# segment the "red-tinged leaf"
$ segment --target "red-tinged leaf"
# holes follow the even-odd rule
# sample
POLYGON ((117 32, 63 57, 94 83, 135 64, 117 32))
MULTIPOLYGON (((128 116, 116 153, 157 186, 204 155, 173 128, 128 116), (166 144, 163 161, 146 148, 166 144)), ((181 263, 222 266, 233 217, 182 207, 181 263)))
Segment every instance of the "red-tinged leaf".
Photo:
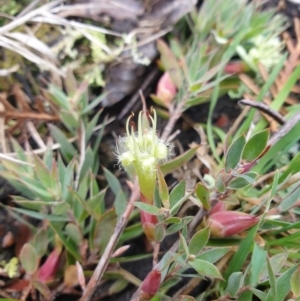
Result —
POLYGON ((161 168, 158 168, 157 173, 158 185, 158 189, 161 200, 165 208, 168 209, 170 208, 169 197, 169 192, 168 187, 165 180, 164 176, 160 169, 161 168))
POLYGON ((161 274, 159 270, 155 269, 149 272, 142 284, 141 289, 142 292, 141 293, 142 300, 148 300, 156 294, 160 286, 161 278, 161 274))
POLYGON ((55 248, 49 255, 46 260, 40 268, 38 272, 38 276, 37 278, 39 281, 44 283, 49 281, 53 279, 59 268, 61 260, 61 248, 55 248))
POLYGON ((20 254, 20 261, 22 265, 26 272, 30 274, 35 272, 37 270, 39 261, 39 258, 34 247, 31 244, 27 243, 26 243, 23 247, 20 254))
POLYGON ((161 55, 161 60, 166 71, 168 71, 171 78, 173 82, 178 89, 181 87, 182 83, 181 69, 174 54, 168 46, 163 40, 159 39, 157 42, 157 48, 161 55))
POLYGON ((6 292, 11 293, 21 292, 27 288, 30 284, 30 281, 25 279, 14 279, 12 283, 11 283, 5 288, 6 292))
POLYGON ((198 182, 195 188, 195 192, 197 196, 201 202, 205 210, 210 210, 209 196, 209 192, 207 188, 202 184, 202 183, 198 182))
POLYGON ((144 232, 149 241, 151 242, 155 241, 155 236, 156 238, 155 232, 155 228, 158 222, 158 220, 156 216, 144 211, 139 212, 141 216, 141 220, 144 232))

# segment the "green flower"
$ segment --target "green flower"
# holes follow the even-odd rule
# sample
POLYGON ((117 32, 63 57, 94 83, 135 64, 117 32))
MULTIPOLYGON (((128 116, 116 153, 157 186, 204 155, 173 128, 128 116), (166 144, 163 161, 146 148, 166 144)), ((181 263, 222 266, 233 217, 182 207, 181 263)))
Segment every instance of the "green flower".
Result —
POLYGON ((157 117, 155 110, 153 110, 153 117, 147 112, 140 112, 138 119, 138 128, 136 132, 134 124, 130 121, 133 115, 128 118, 126 125, 126 133, 125 137, 120 137, 117 146, 118 163, 132 176, 137 175, 139 181, 141 193, 143 194, 149 203, 152 203, 153 195, 155 187, 157 165, 164 163, 172 154, 172 145, 157 137, 156 129, 157 117))

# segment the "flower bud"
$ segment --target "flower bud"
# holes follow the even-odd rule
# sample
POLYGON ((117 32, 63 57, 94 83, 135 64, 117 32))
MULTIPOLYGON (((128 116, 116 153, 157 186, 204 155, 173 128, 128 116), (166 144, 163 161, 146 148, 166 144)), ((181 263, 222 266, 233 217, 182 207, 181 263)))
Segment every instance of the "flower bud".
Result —
POLYGON ((241 61, 237 61, 233 62, 230 62, 225 66, 224 71, 227 74, 237 74, 244 73, 248 71, 249 71, 249 69, 245 63, 241 61))
POLYGON ((141 291, 140 300, 150 300, 157 292, 160 286, 161 278, 161 274, 159 270, 158 270, 155 269, 150 271, 143 282, 141 287, 141 291))
POLYGON ((145 234, 147 238, 150 242, 154 242, 155 240, 155 227, 158 222, 158 220, 156 216, 144 211, 141 211, 140 213, 141 217, 141 221, 143 228, 145 234))
POLYGON ((226 210, 226 204, 222 201, 218 201, 216 205, 213 207, 209 213, 209 217, 210 216, 217 212, 224 211, 226 210))
POLYGON ((165 105, 167 107, 169 106, 171 102, 174 98, 177 92, 176 87, 172 81, 172 80, 168 72, 165 72, 158 82, 156 91, 156 95, 165 105))
POLYGON ((259 222, 259 218, 245 213, 234 211, 220 211, 213 214, 208 218, 207 222, 210 228, 210 232, 213 236, 220 237, 226 237, 238 234, 247 229, 253 226, 259 222))

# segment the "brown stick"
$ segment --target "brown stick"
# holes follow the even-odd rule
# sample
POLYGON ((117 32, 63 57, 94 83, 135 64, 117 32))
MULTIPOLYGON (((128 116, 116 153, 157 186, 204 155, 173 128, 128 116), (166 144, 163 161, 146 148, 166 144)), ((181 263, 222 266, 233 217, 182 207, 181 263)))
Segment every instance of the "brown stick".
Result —
POLYGON ((110 259, 112 255, 119 238, 123 231, 127 223, 129 217, 134 207, 132 203, 139 199, 140 193, 138 183, 136 180, 132 188, 132 192, 130 197, 129 202, 125 210, 115 228, 114 232, 109 241, 102 256, 99 261, 97 266, 83 294, 80 301, 89 301, 92 297, 108 265, 110 259))

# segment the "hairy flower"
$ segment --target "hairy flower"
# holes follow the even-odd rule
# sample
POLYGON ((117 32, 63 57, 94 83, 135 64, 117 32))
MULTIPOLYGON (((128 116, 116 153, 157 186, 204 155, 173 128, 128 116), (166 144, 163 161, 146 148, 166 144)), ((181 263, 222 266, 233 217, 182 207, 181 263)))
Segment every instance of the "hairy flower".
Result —
POLYGON ((172 146, 161 139, 157 137, 156 128, 157 118, 155 110, 153 110, 153 118, 148 112, 140 112, 138 119, 138 128, 135 132, 135 126, 131 121, 132 115, 128 118, 126 126, 126 133, 125 137, 120 137, 118 143, 117 147, 118 163, 131 175, 137 175, 139 181, 141 193, 144 195, 148 203, 152 203, 152 198, 151 193, 153 195, 156 178, 157 165, 166 161, 172 155, 172 146))

